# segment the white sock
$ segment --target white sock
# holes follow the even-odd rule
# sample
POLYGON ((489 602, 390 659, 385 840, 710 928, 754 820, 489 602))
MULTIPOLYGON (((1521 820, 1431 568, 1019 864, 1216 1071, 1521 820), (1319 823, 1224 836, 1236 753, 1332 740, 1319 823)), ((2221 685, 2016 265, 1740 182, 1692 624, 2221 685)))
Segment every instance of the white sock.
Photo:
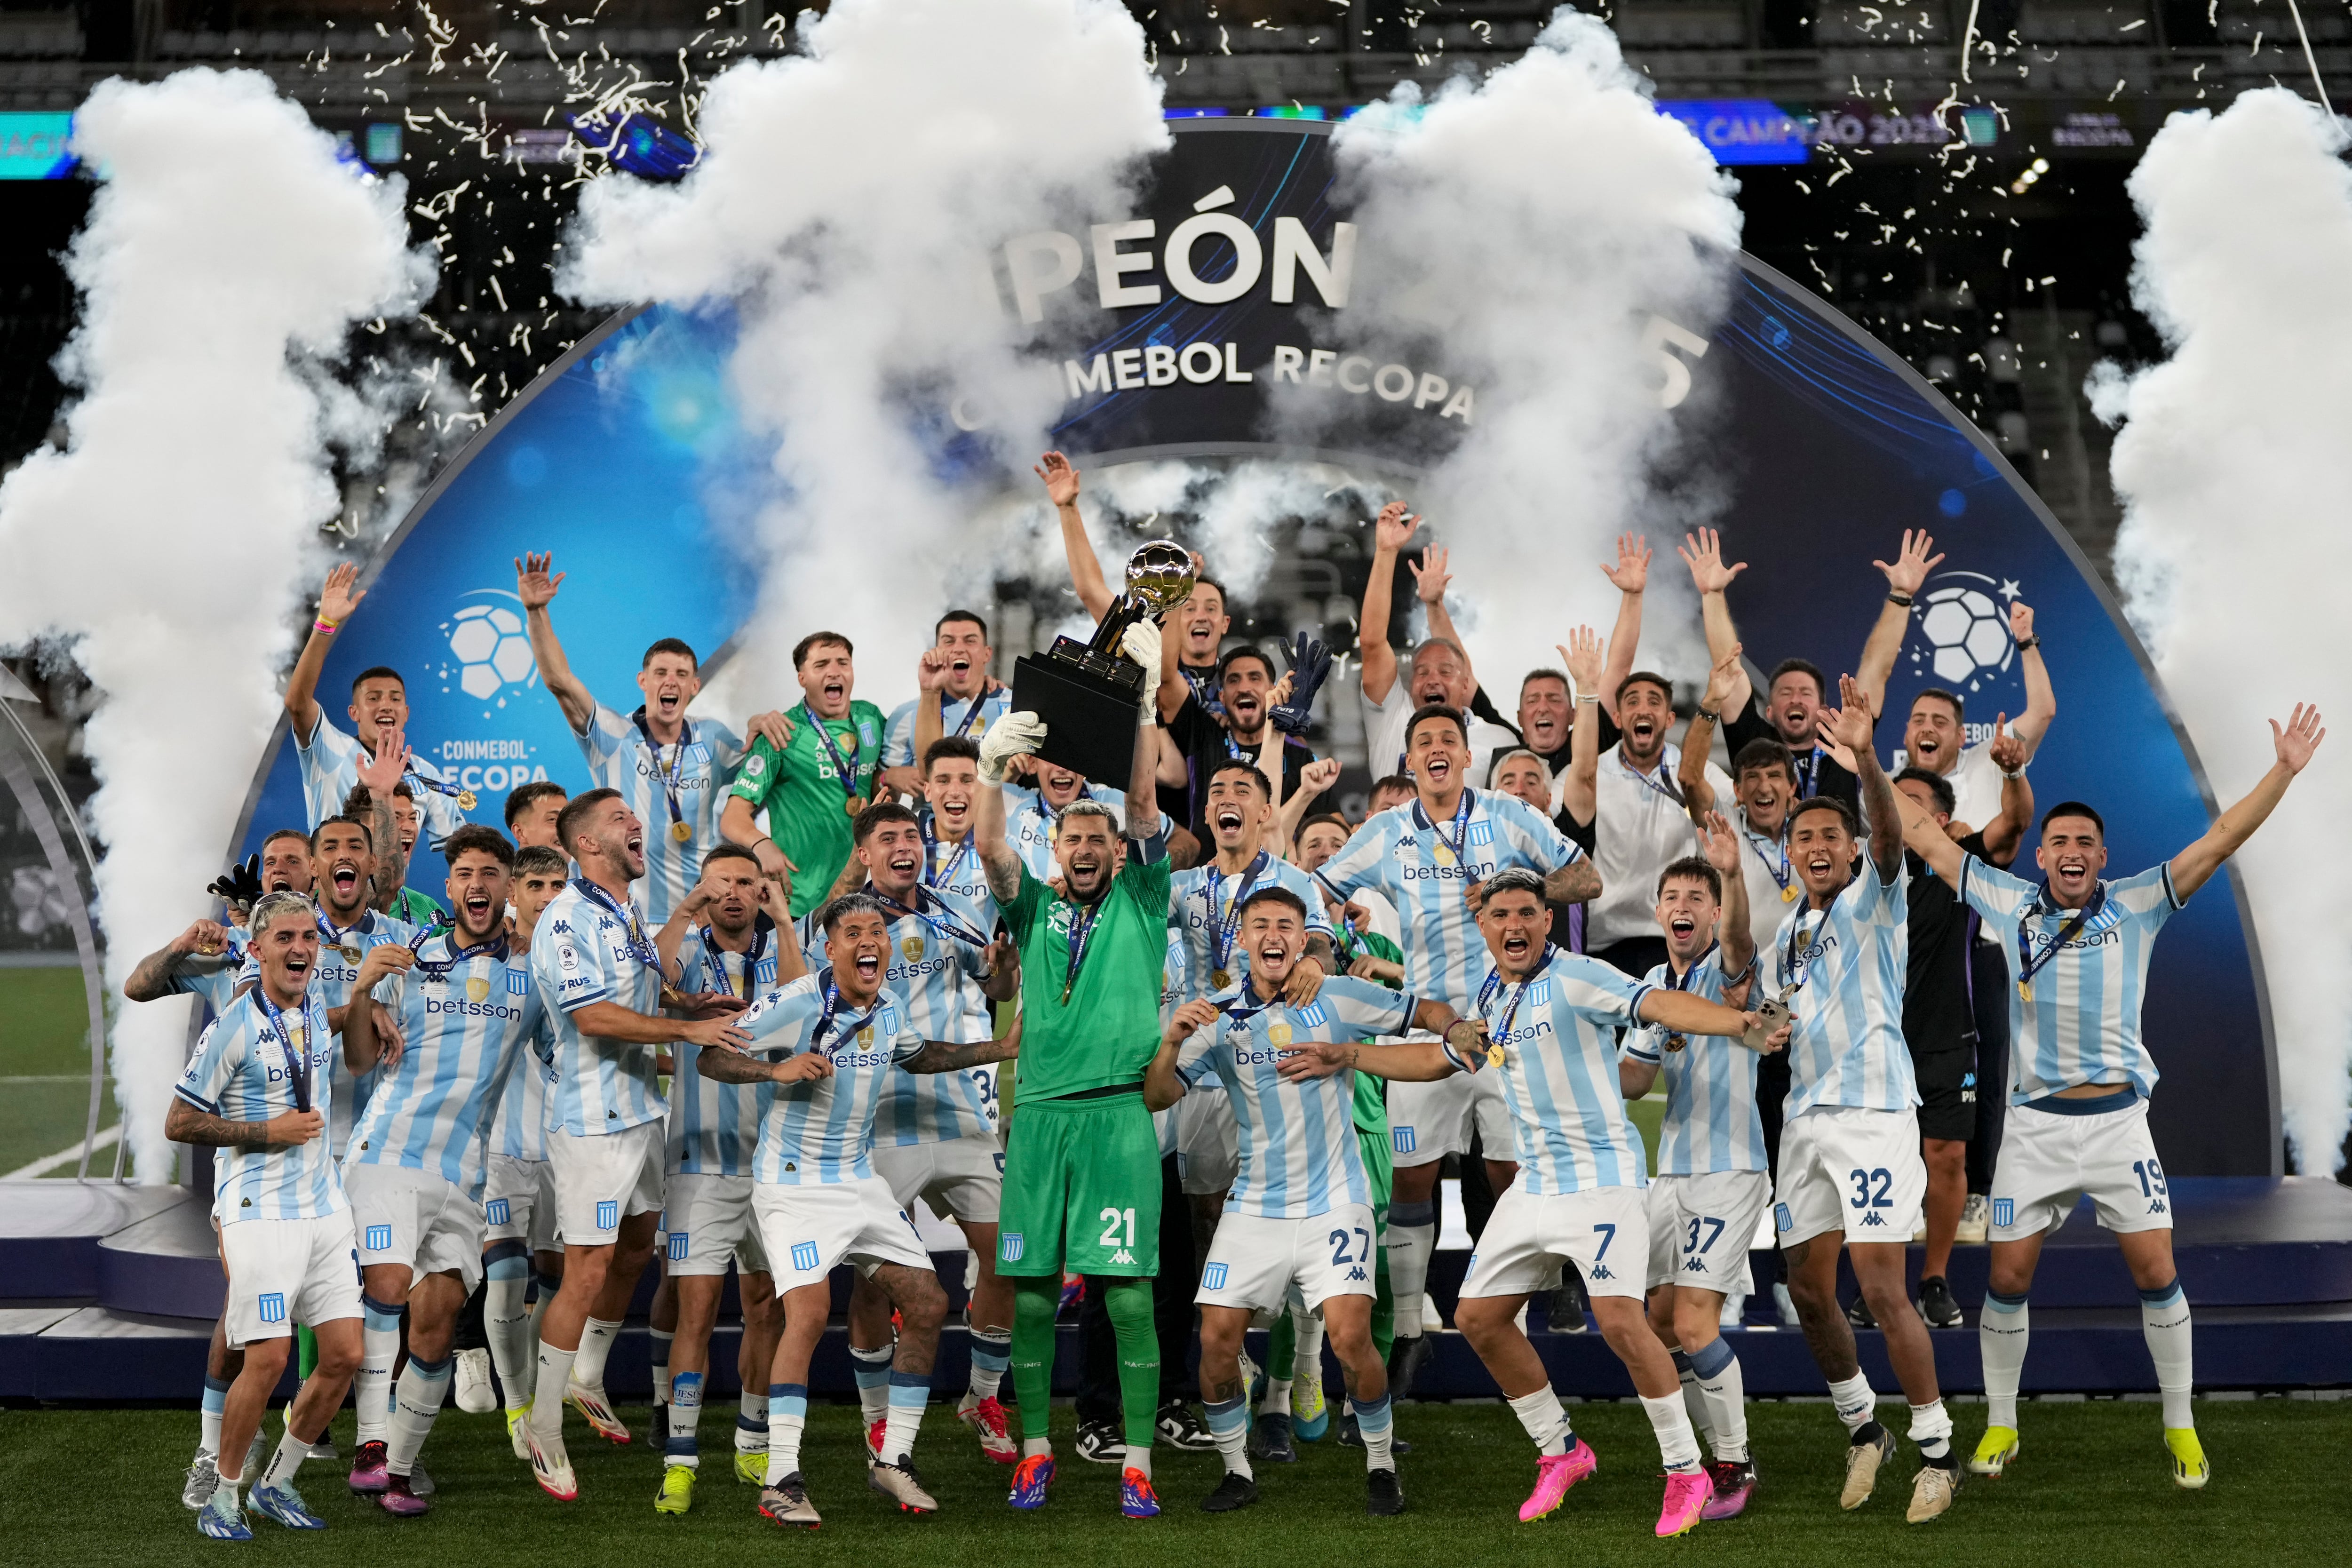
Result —
POLYGON ((623 1326, 622 1321, 599 1320, 592 1316, 586 1319, 582 1337, 570 1374, 572 1381, 585 1388, 602 1392, 607 1361, 618 1331, 623 1326))
POLYGON ((1359 1432, 1366 1449, 1368 1469, 1394 1469, 1392 1411, 1389 1396, 1385 1391, 1377 1400, 1353 1402, 1359 1432))
POLYGON ((290 1482, 309 1453, 310 1445, 293 1435, 289 1425, 261 1475, 255 1483, 257 1487, 283 1485, 290 1482))
POLYGON ((1265 1394, 1259 1404, 1258 1410, 1261 1415, 1278 1415, 1287 1418, 1291 1413, 1290 1403, 1291 1380, 1288 1376, 1276 1377, 1269 1372, 1265 1394))
POLYGON ((893 1347, 886 1345, 878 1349, 863 1349, 854 1346, 850 1350, 860 1408, 862 1428, 869 1428, 877 1421, 885 1420, 888 1415, 890 1368, 895 1351, 893 1347))
POLYGON ((454 1355, 446 1353, 437 1363, 429 1364, 412 1355, 399 1380, 398 1394, 392 1415, 387 1463, 391 1474, 409 1476, 446 1394, 454 1372, 454 1355))
POLYGON ((1053 1455, 1053 1448, 1049 1438, 1024 1438, 1021 1439, 1021 1458, 1025 1458, 1034 1457, 1045 1457, 1050 1458, 1053 1455))
POLYGON ((1694 1428, 1705 1437, 1712 1439, 1714 1430, 1692 1358, 1687 1352, 1677 1349, 1670 1353, 1676 1371, 1687 1417, 1694 1428))
POLYGON ((1126 1445, 1124 1452, 1123 1469, 1138 1470, 1148 1481, 1152 1476, 1150 1450, 1150 1446, 1126 1445))
POLYGON ((757 1394, 746 1389, 740 1396, 735 1433, 735 1447, 739 1452, 765 1452, 769 1443, 769 1395, 763 1392, 757 1394))
POLYGON ((1657 1398, 1642 1397, 1642 1403, 1653 1426, 1666 1470, 1690 1472, 1699 1468, 1701 1450, 1679 1392, 1657 1398))
POLYGON ((887 1375, 887 1421, 882 1455, 893 1463, 903 1463, 909 1458, 929 1396, 929 1374, 892 1372, 887 1375))
POLYGON ((667 1407, 667 1435, 665 1448, 665 1464, 698 1468, 698 1422, 702 1411, 705 1374, 698 1373, 679 1373, 671 1377, 667 1407))
POLYGON ((577 1352, 557 1348, 542 1339, 538 1345, 534 1380, 535 1394, 530 1410, 530 1422, 534 1432, 544 1441, 559 1441, 562 1436, 565 1390, 574 1364, 577 1352))
POLYGON ((202 1398, 199 1457, 212 1456, 217 1458, 226 1394, 230 1384, 227 1380, 215 1378, 207 1374, 202 1398))
POLYGON ((1009 1331, 973 1330, 968 1336, 971 1368, 968 1400, 975 1403, 996 1398, 1010 1363, 1011 1338, 1009 1331))
POLYGON ((649 1328, 653 1392, 653 1402, 657 1405, 668 1404, 671 1400, 670 1352, 675 1333, 649 1328))
POLYGON ((1296 1335, 1297 1349, 1291 1376, 1296 1383, 1307 1384, 1313 1389, 1320 1390, 1323 1372, 1322 1352, 1325 1337, 1325 1326, 1321 1316, 1295 1306, 1290 1313, 1296 1335))
POLYGON ((804 1384, 772 1384, 769 1392, 769 1439, 766 1483, 773 1487, 799 1470, 801 1441, 806 1420, 807 1392, 804 1384))
POLYGON ((1875 1395, 1868 1382, 1866 1373, 1858 1370, 1852 1377, 1828 1384, 1837 1415, 1851 1435, 1874 1419, 1875 1395))
POLYGON ((2027 1298, 2021 1295, 2011 1299, 1988 1289, 1979 1319, 1979 1351, 1990 1426, 2016 1429, 2019 1390, 2030 1337, 2030 1314, 2027 1298))
POLYGON ((1203 1411, 1227 1472, 1255 1479, 1246 1452, 1249 1426, 1249 1412, 1245 1396, 1237 1396, 1230 1401, 1204 1403, 1203 1411))
POLYGON ((1392 1205, 1382 1241, 1387 1255, 1393 1302, 1395 1335, 1400 1338, 1413 1337, 1423 1332, 1423 1310, 1428 1272, 1436 1240, 1436 1203, 1392 1205))
POLYGON ((2184 1293, 2177 1279, 2160 1291, 2141 1291, 2141 1312, 2144 1335, 2157 1371, 2163 1411, 2163 1425, 2168 1430, 2193 1428, 2193 1376, 2191 1314, 2184 1293))
MULTIPOLYGON (((516 1258, 516 1270, 502 1277, 495 1272, 487 1281, 484 1315, 486 1336, 506 1409, 521 1409, 530 1403, 533 1365, 529 1328, 530 1310, 526 1300, 529 1286, 528 1268, 516 1258)), ((509 1259, 490 1264, 493 1271, 504 1267, 509 1259)))
POLYGON ((363 1357, 353 1379, 352 1392, 357 1410, 357 1441, 362 1444, 388 1439, 392 1373, 400 1347, 400 1308, 387 1307, 363 1297, 363 1357))
POLYGON ((1952 1423, 1943 1401, 1939 1398, 1927 1405, 1910 1406, 1911 1417, 1908 1436, 1919 1446, 1923 1458, 1938 1461, 1948 1455, 1952 1423))
POLYGON ((1749 1458, 1748 1426, 1745 1414, 1744 1380, 1740 1363, 1727 1341, 1718 1336, 1691 1359, 1706 1419, 1705 1427, 1718 1460, 1738 1462, 1749 1458))
MULTIPOLYGON (((1510 1407, 1543 1456, 1565 1455, 1575 1439, 1570 1420, 1555 1391, 1548 1384, 1530 1394, 1508 1401, 1510 1407)), ((1359 1426, 1361 1430, 1362 1413, 1360 1408, 1359 1426)))

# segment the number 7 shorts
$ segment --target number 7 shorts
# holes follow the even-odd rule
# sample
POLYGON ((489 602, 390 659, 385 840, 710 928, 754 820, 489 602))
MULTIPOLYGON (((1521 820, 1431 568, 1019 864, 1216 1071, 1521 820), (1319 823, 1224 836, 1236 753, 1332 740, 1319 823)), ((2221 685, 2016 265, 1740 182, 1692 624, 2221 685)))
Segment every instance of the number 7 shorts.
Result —
POLYGON ((1230 1206, 1221 1215, 1203 1266, 1198 1300, 1202 1305, 1280 1311, 1295 1287, 1307 1310, 1317 1311, 1329 1297, 1343 1294, 1373 1297, 1379 1241, 1370 1206, 1349 1203, 1307 1218, 1267 1217, 1239 1213, 1230 1206))
POLYGON ((1591 1296, 1643 1297, 1650 1253, 1644 1189, 1632 1186, 1604 1186, 1562 1194, 1534 1194, 1515 1184, 1499 1199, 1472 1256, 1460 1294, 1467 1298, 1527 1295, 1555 1284, 1559 1261, 1574 1262, 1591 1296))
POLYGON ((1788 1121, 1782 1134, 1775 1218, 1778 1239, 1784 1247, 1840 1229, 1847 1242, 1907 1245, 1921 1226, 1927 1182, 1916 1112, 1816 1104, 1788 1121))

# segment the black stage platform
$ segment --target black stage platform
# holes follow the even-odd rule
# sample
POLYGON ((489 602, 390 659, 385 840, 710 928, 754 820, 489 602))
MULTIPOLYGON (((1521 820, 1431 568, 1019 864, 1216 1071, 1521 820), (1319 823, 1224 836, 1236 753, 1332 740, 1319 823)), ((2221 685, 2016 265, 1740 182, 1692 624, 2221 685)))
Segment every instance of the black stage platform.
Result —
MULTIPOLYGON (((186 1192, 46 1181, 0 1183, 0 1399, 53 1401, 194 1401, 222 1287, 206 1208, 186 1192)), ((2197 1372, 2202 1388, 2352 1386, 2352 1189, 2324 1179, 2172 1179, 2177 1259, 2196 1317, 2197 1372)), ((2153 1391, 2153 1375, 2141 1338, 2136 1294, 2114 1241, 2082 1207, 2045 1247, 2033 1294, 2033 1344, 2024 1377, 2027 1392, 2109 1394, 2153 1391)), ((1731 1333, 1751 1395, 1820 1395, 1825 1389, 1799 1333, 1770 1322, 1769 1296, 1751 1297, 1749 1323, 1731 1333)), ((1536 1306, 1533 1335, 1563 1393, 1600 1398, 1631 1396, 1631 1384, 1597 1333, 1549 1333, 1536 1306)), ((1988 1249, 1956 1248, 1950 1279, 1970 1326, 1933 1335, 1945 1387, 1958 1393, 1980 1389, 1974 1317, 1985 1283, 1988 1249)), ((1494 1388, 1465 1345, 1450 1331, 1436 1335, 1436 1355, 1415 1392, 1422 1397, 1493 1397, 1494 1388)), ((619 1397, 642 1396, 650 1384, 642 1329, 626 1333, 614 1352, 608 1383, 619 1397)), ((811 1370, 813 1391, 847 1397, 854 1389, 844 1340, 836 1330, 811 1370)), ((1449 1319, 1467 1254, 1441 1250, 1434 1261, 1430 1289, 1449 1319)), ((938 1386, 961 1387, 965 1367, 963 1334, 951 1329, 941 1344, 938 1386)), ((712 1357, 714 1391, 732 1392, 735 1333, 723 1328, 712 1357)), ((1894 1386, 1876 1332, 1861 1333, 1864 1363, 1882 1388, 1894 1386)), ((963 1255, 941 1254, 937 1260, 953 1306, 962 1306, 963 1255)), ((1056 1385, 1075 1380, 1075 1346, 1065 1346, 1056 1385)))

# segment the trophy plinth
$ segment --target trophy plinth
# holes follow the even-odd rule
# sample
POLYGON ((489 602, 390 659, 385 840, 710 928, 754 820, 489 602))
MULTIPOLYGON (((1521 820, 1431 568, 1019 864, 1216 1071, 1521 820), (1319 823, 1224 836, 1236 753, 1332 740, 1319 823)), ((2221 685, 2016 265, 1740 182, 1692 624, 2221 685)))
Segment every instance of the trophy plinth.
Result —
POLYGON ((1128 590, 1111 607, 1088 642, 1063 636, 1045 654, 1025 656, 1015 661, 1013 710, 1037 712, 1047 727, 1038 757, 1109 788, 1124 790, 1131 775, 1139 705, 1160 679, 1117 651, 1127 627, 1181 605, 1192 590, 1194 575, 1189 552, 1171 541, 1154 541, 1138 549, 1126 572, 1128 590))

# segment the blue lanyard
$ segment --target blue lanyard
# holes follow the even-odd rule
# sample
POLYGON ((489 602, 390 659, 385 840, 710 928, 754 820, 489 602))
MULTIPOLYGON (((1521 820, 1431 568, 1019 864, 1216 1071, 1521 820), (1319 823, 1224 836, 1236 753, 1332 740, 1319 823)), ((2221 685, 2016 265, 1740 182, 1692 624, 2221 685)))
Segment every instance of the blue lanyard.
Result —
POLYGON ((442 961, 426 961, 419 954, 416 969, 425 978, 444 979, 459 965, 486 953, 491 953, 502 963, 508 958, 507 934, 501 931, 490 938, 462 949, 453 949, 448 958, 442 961))
MULTIPOLYGON (((966 735, 993 692, 992 684, 984 684, 982 690, 969 700, 966 713, 961 722, 950 732, 952 736, 961 737, 966 735)), ((947 700, 943 692, 942 699, 942 714, 945 708, 947 700)))
POLYGON ((1453 820, 1454 837, 1449 841, 1444 831, 1431 819, 1418 799, 1413 804, 1414 817, 1418 826, 1427 827, 1437 838, 1440 846, 1457 862, 1465 858, 1468 829, 1475 792, 1465 786, 1453 820))
POLYGON ((951 906, 919 884, 913 890, 915 904, 910 906, 887 895, 875 893, 877 900, 900 917, 916 919, 935 934, 981 949, 989 946, 989 939, 958 915, 951 906), (936 909, 936 914, 925 912, 921 906, 928 896, 936 909))
MULTIPOLYGON (((1679 812, 1686 809, 1685 800, 1677 791, 1659 783, 1655 777, 1638 772, 1626 761, 1621 749, 1616 759, 1620 769, 1667 801, 1679 812)), ((1662 774, 1666 771, 1667 755, 1662 751, 1657 771, 1662 774)))
POLYGON ((1261 849, 1244 873, 1230 904, 1221 911, 1217 895, 1224 877, 1213 862, 1205 869, 1202 893, 1208 908, 1212 970, 1224 973, 1233 950, 1241 908, 1270 859, 1266 851, 1261 849))
MULTIPOLYGON (((1669 990, 1685 992, 1699 969, 1718 949, 1719 943, 1711 942, 1709 948, 1696 959, 1689 967, 1679 974, 1675 973, 1670 958, 1666 965, 1666 984, 1669 990)), ((1687 1045, 1687 1037, 1679 1032, 1668 1031, 1665 1039, 1668 1049, 1679 1050, 1687 1045)))
MULTIPOLYGON (((1798 966, 1799 938, 1802 936, 1806 916, 1814 911, 1801 910, 1790 921, 1790 933, 1784 955, 1784 976, 1791 989, 1800 988, 1805 984, 1806 974, 1798 966)), ((1825 909, 1820 911, 1822 921, 1815 928, 1815 935, 1825 931, 1830 911, 1825 909)))
POLYGON ((320 936, 325 943, 337 949, 348 961, 356 963, 363 951, 362 945, 355 940, 357 936, 366 934, 372 922, 373 910, 363 910, 359 920, 347 928, 337 928, 322 910, 314 905, 314 921, 320 936))
POLYGON ((267 994, 266 984, 255 984, 252 994, 278 1039, 287 1060, 289 1080, 296 1110, 306 1113, 312 1109, 310 1091, 311 1079, 310 1059, 313 1037, 318 1031, 318 1020, 311 1016, 307 990, 303 1003, 299 1005, 305 1022, 304 1038, 298 1051, 281 1014, 267 994))
POLYGON ((2084 929, 2102 909, 2106 894, 2105 884, 2097 885, 2090 900, 2066 921, 2037 959, 2032 955, 2029 926, 2032 919, 2045 912, 2054 915, 2058 908, 2052 900, 2046 879, 2024 919, 2021 919, 2018 930, 2018 947, 2020 968, 2018 981, 2021 995, 2031 1000, 2030 986, 2032 977, 2084 929))
MULTIPOLYGON (((1524 1000, 1529 988, 1547 968, 1556 950, 1547 943, 1543 957, 1520 984, 1499 1024, 1489 1037, 1497 1037, 1507 1034, 1520 1005, 1524 1000)), ((1478 1012, 1483 1015, 1490 1002, 1505 983, 1498 971, 1490 972, 1483 984, 1476 1006, 1478 1012)))
POLYGON ((704 930, 704 953, 707 970, 716 983, 716 989, 748 1000, 752 994, 756 968, 763 956, 772 926, 762 927, 755 923, 751 948, 742 957, 742 989, 738 993, 735 984, 728 975, 725 963, 726 952, 718 944, 709 928, 704 930))
POLYGON ((953 877, 972 852, 973 838, 970 832, 958 843, 955 854, 943 869, 937 867, 939 841, 933 830, 931 816, 927 813, 919 824, 924 847, 924 884, 930 886, 953 886, 953 877))
POLYGON ((1095 904, 1082 908, 1074 905, 1068 938, 1068 953, 1065 983, 1061 996, 1062 1005, 1066 1006, 1070 1000, 1100 913, 1100 899, 1095 904))
POLYGON ((838 1021, 836 1016, 840 1003, 840 993, 835 982, 833 967, 829 963, 821 973, 824 997, 824 1011, 810 1034, 809 1049, 821 1050, 828 1032, 835 1031, 843 1038, 852 1038, 857 1030, 867 1026, 877 1012, 887 991, 877 992, 874 1005, 864 1016, 845 1022, 838 1021))
POLYGON ((674 747, 672 762, 666 767, 661 759, 661 750, 650 734, 645 707, 641 705, 633 716, 633 721, 651 755, 654 776, 663 788, 673 824, 684 822, 684 813, 677 784, 683 776, 686 749, 692 743, 690 722, 681 721, 680 738, 674 747))
POLYGON ((607 891, 583 877, 574 877, 571 886, 608 913, 622 921, 630 952, 638 961, 660 973, 662 966, 658 952, 643 931, 634 903, 625 906, 615 900, 607 891))
POLYGON ((1780 863, 1777 869, 1764 852, 1764 840, 1745 827, 1743 821, 1742 835, 1756 850, 1759 858, 1776 883, 1776 887, 1785 894, 1790 887, 1792 875, 1789 860, 1789 850, 1785 826, 1777 843, 1780 863))
POLYGON ((861 738, 856 752, 846 757, 830 732, 825 721, 814 714, 804 700, 796 710, 809 721, 818 741, 833 763, 846 799, 858 799, 858 768, 862 766, 863 742, 861 738))

